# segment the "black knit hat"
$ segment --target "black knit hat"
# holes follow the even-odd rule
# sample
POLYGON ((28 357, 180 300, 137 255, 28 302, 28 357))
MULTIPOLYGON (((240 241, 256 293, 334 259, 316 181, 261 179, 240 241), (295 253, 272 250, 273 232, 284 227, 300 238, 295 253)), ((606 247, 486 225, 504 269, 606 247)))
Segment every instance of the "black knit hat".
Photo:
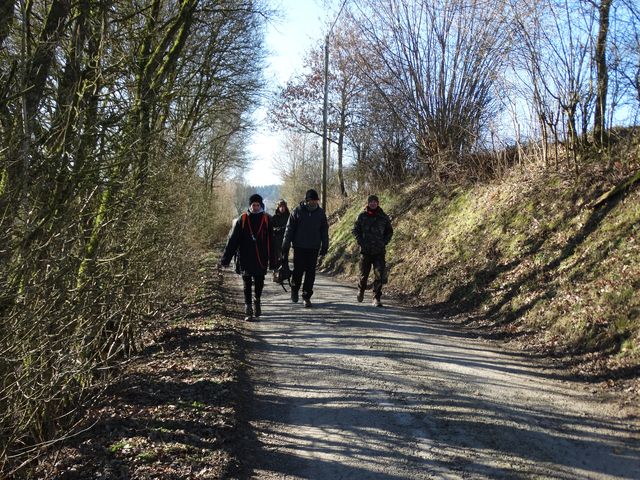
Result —
POLYGON ((305 195, 305 200, 319 200, 319 197, 317 191, 313 189, 308 189, 305 195))
POLYGON ((367 203, 374 201, 378 202, 379 204, 379 199, 377 195, 373 194, 368 196, 367 203))
POLYGON ((259 194, 255 193, 249 197, 249 205, 250 205, 257 202, 263 205, 263 199, 259 194))

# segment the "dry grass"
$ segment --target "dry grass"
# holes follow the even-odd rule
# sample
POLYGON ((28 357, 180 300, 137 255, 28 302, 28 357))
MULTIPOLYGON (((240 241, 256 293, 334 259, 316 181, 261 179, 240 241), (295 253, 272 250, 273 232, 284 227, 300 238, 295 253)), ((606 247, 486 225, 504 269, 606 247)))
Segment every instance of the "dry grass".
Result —
POLYGON ((115 479, 240 478, 246 475, 241 461, 245 455, 240 449, 251 433, 242 413, 245 408, 244 349, 241 326, 237 322, 236 305, 227 301, 236 292, 226 290, 222 283, 224 277, 216 275, 212 255, 203 265, 201 287, 192 299, 162 319, 164 325, 156 339, 126 365, 108 388, 84 412, 74 434, 43 451, 38 459, 31 464, 32 470, 22 469, 14 473, 12 478, 66 479, 103 478, 115 479))
MULTIPOLYGON (((458 313, 464 324, 490 335, 522 340, 524 348, 533 348, 548 355, 562 355, 589 360, 591 367, 579 361, 583 376, 591 378, 638 378, 640 360, 640 188, 638 184, 596 208, 589 206, 597 197, 639 169, 637 137, 631 137, 616 157, 584 159, 578 179, 572 172, 550 171, 540 164, 514 167, 499 180, 449 189, 437 188, 425 181, 380 193, 381 205, 392 216, 395 234, 386 254, 391 275, 387 290, 424 306, 458 313)), ((332 226, 328 264, 339 274, 354 276, 357 268, 357 249, 350 231, 363 199, 356 199, 332 226)))

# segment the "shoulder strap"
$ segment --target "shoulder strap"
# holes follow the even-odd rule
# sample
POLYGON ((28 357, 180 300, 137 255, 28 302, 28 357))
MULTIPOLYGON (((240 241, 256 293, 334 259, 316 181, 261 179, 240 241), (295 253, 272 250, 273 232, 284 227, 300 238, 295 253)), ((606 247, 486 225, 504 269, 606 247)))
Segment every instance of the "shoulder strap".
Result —
POLYGON ((245 226, 247 218, 247 213, 245 212, 244 211, 241 217, 241 226, 243 230, 245 226))

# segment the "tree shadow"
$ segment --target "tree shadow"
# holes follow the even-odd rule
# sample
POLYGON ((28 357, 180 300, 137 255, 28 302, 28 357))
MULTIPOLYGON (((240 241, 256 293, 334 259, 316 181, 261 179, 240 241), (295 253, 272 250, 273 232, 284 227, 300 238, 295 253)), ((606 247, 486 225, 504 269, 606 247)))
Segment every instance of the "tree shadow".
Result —
POLYGON ((188 305, 189 315, 178 311, 176 319, 188 319, 162 332, 155 342, 142 350, 86 411, 82 412, 83 423, 79 430, 85 430, 61 443, 57 451, 62 452, 54 478, 67 479, 108 478, 192 478, 195 472, 216 472, 216 478, 243 478, 239 436, 251 433, 241 414, 245 406, 245 386, 248 382, 238 365, 242 365, 244 352, 242 331, 232 324, 219 319, 215 321, 210 317, 210 311, 234 313, 234 302, 228 302, 229 295, 219 292, 205 295, 188 305))
POLYGON ((625 475, 640 468, 640 443, 629 421, 612 418, 592 418, 563 405, 572 403, 548 379, 568 379, 562 370, 536 368, 528 354, 470 341, 468 333, 420 313, 393 305, 382 309, 355 303, 351 294, 356 288, 339 287, 339 293, 317 302, 319 313, 297 308, 281 297, 274 300, 274 313, 259 329, 250 331, 247 339, 253 371, 249 374, 254 383, 248 400, 250 420, 257 433, 247 442, 253 478, 375 478, 528 478, 532 477, 569 479, 625 475), (542 392, 549 394, 550 404, 513 401, 542 392), (509 392, 509 397, 483 395, 484 390, 509 392), (512 384, 512 376, 525 376, 530 384, 512 384), (405 347, 401 342, 408 341, 412 348, 405 347))
MULTIPOLYGON (((516 271, 525 260, 530 259, 540 252, 546 241, 550 232, 542 232, 536 236, 530 237, 525 245, 526 249, 519 258, 510 262, 477 270, 467 283, 455 288, 445 301, 428 307, 429 311, 447 315, 466 315, 467 319, 459 323, 465 326, 480 325, 475 331, 482 337, 496 339, 509 339, 528 334, 522 331, 516 332, 505 327, 516 321, 542 301, 549 300, 555 297, 557 293, 554 283, 550 281, 563 262, 573 256, 578 248, 596 231, 607 217, 625 197, 627 193, 623 193, 610 201, 593 210, 583 225, 566 243, 557 256, 538 269, 530 269, 526 274, 517 276, 508 274, 516 271), (538 285, 534 295, 524 304, 513 310, 503 308, 519 295, 523 287, 534 283, 538 285), (476 312, 477 307, 492 300, 490 308, 481 313, 476 312), (499 289, 492 287, 497 278, 508 279, 499 289)), ((569 221, 573 216, 573 212, 565 212, 562 222, 569 221)), ((623 339, 619 339, 618 344, 609 346, 613 351, 618 347, 623 339)))

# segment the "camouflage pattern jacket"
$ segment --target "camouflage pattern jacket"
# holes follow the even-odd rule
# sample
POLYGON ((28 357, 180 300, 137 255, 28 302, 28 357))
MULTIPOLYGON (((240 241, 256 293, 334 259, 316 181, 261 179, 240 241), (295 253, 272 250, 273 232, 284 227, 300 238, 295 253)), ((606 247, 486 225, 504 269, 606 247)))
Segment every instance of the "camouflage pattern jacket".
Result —
POLYGON ((374 255, 385 253, 386 246, 390 241, 393 234, 393 230, 390 219, 379 206, 374 212, 366 208, 358 215, 352 231, 363 254, 374 255))

